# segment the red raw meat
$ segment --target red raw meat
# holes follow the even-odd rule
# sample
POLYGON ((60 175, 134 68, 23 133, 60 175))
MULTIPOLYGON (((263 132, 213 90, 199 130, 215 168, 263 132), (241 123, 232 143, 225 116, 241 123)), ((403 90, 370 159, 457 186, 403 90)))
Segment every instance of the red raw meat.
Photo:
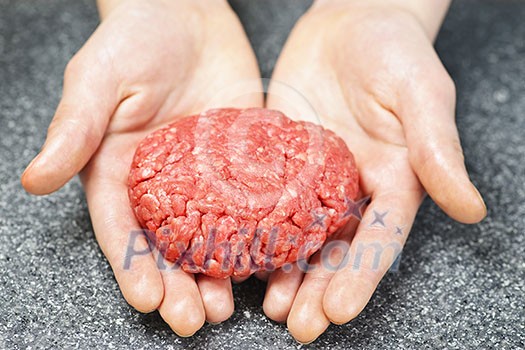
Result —
POLYGON ((327 237, 343 226, 350 219, 345 215, 347 199, 355 200, 358 193, 358 175, 354 159, 343 140, 331 131, 309 122, 293 121, 278 111, 256 108, 246 109, 217 109, 181 119, 147 136, 138 146, 131 167, 129 178, 129 195, 132 207, 140 224, 151 232, 157 247, 168 261, 175 262, 188 272, 205 274, 214 277, 245 276, 259 270, 271 270, 309 256, 319 249, 327 237))

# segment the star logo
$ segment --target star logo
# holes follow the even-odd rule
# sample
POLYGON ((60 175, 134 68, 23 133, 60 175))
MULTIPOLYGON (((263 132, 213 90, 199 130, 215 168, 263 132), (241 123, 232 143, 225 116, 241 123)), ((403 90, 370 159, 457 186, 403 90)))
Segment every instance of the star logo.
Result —
POLYGON ((287 263, 285 264, 280 268, 285 272, 288 273, 292 271, 293 265, 289 263, 287 263))
POLYGON ((403 227, 396 226, 395 229, 395 234, 398 235, 402 235, 404 234, 403 229, 403 227))
POLYGON ((370 196, 365 196, 356 202, 349 198, 346 198, 345 202, 346 202, 347 209, 344 214, 343 217, 345 218, 350 216, 354 216, 357 220, 361 221, 362 219, 362 208, 367 205, 370 201, 370 196))
POLYGON ((312 210, 312 214, 314 221, 310 224, 308 228, 311 228, 315 226, 320 226, 323 230, 325 227, 324 219, 326 218, 326 214, 319 214, 313 211, 312 210))
POLYGON ((379 225, 383 227, 386 227, 386 225, 384 221, 384 219, 388 213, 388 211, 381 213, 373 209, 374 219, 369 225, 370 226, 379 225))

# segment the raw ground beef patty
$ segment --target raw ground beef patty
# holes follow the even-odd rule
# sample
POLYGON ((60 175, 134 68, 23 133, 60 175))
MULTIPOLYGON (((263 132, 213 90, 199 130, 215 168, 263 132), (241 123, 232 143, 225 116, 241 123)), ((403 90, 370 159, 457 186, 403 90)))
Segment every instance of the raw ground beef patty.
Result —
POLYGON ((344 225, 349 219, 344 215, 349 200, 355 200, 358 192, 358 175, 353 157, 343 140, 330 131, 309 122, 293 121, 278 111, 259 108, 245 109, 217 109, 181 119, 147 136, 138 146, 131 167, 129 178, 129 194, 132 207, 139 222, 150 234, 159 250, 168 261, 174 262, 187 272, 204 274, 215 277, 244 276, 260 270, 271 270, 310 256, 321 247, 326 238, 344 225))

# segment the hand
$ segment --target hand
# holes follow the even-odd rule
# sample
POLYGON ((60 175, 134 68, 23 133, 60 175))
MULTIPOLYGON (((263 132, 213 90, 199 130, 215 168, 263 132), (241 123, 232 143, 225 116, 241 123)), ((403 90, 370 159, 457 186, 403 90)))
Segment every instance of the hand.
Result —
MULTIPOLYGON (((243 80, 260 79, 255 57, 238 20, 225 1, 130 1, 120 3, 116 1, 101 3, 102 23, 66 68, 63 96, 48 131, 47 139, 40 153, 27 168, 22 178, 23 186, 33 194, 46 194, 57 190, 80 171, 97 240, 110 263, 125 299, 139 311, 148 312, 157 309, 165 320, 178 335, 189 336, 201 327, 206 319, 210 322, 219 322, 228 318, 234 310, 230 279, 218 280, 204 276, 195 277, 180 270, 159 270, 152 254, 134 257, 129 269, 123 268, 130 232, 140 228, 130 207, 127 191, 127 179, 132 157, 138 143, 145 135, 178 117, 200 112, 209 107, 253 107, 262 106, 262 94, 247 94, 233 101, 223 100, 224 105, 213 105, 217 93, 243 80)), ((141 236, 133 247, 137 252, 147 248, 147 241, 141 236)))
MULTIPOLYGON (((360 184, 363 194, 372 197, 355 232, 351 229, 337 239, 347 242, 346 263, 331 271, 322 260, 322 252, 313 256, 310 262, 316 268, 305 275, 297 266, 289 273, 279 270, 270 275, 264 302, 264 312, 275 321, 287 321, 290 332, 299 342, 310 342, 319 336, 331 322, 340 324, 348 322, 360 313, 404 244, 425 192, 452 218, 465 223, 478 223, 486 214, 486 208, 480 195, 468 177, 454 119, 455 103, 454 85, 435 52, 431 43, 438 30, 438 21, 434 21, 435 29, 419 16, 421 9, 410 11, 399 5, 393 6, 394 1, 318 1, 297 24, 285 45, 274 72, 273 79, 289 85, 304 96, 317 112, 324 126, 336 131, 347 143, 356 158, 361 177, 360 184)), ((282 92, 272 93, 277 84, 271 84, 267 107, 281 110, 295 117, 312 117, 297 114, 297 105, 286 104, 293 98, 282 98, 282 92)), ((341 251, 327 252, 332 264, 343 261, 341 251)))

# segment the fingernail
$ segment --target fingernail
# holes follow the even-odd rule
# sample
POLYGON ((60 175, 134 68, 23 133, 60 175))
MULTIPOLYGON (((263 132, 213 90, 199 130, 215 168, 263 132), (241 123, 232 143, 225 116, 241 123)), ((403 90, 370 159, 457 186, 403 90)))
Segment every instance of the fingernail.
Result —
POLYGON ((196 332, 186 335, 181 334, 175 331, 174 331, 177 335, 178 336, 184 338, 188 338, 194 335, 196 332))
POLYGON ((223 322, 218 321, 220 322, 213 322, 207 321, 209 324, 215 326, 220 324, 223 322))
POLYGON ((297 342, 302 345, 306 345, 310 344, 318 338, 315 338, 311 340, 306 342, 302 342, 296 339, 297 342))
POLYGON ((34 166, 38 159, 40 155, 39 153, 27 166, 21 175, 20 180, 23 186, 25 187, 27 184, 27 179, 26 177, 27 175, 31 170, 34 166))
POLYGON ((478 189, 474 186, 475 192, 476 192, 480 202, 482 205, 484 209, 484 218, 487 214, 487 207, 485 202, 481 194, 478 189))
POLYGON ((39 157, 40 155, 39 153, 38 155, 34 157, 31 161, 26 167, 22 175, 29 171, 34 165, 39 157))

